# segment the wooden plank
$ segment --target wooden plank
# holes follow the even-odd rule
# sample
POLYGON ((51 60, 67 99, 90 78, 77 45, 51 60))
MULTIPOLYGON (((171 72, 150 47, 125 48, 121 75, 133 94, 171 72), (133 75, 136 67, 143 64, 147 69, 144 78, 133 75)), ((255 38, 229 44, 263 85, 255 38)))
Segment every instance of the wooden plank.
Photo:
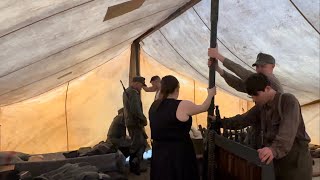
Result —
POLYGON ((141 41, 150 35, 154 32, 158 30, 162 27, 164 26, 182 14, 189 9, 195 5, 202 0, 190 0, 190 1, 178 9, 167 18, 160 23, 154 27, 150 29, 142 35, 136 40, 141 41))
POLYGON ((105 16, 104 21, 106 21, 115 18, 133 11, 141 7, 145 1, 146 0, 132 0, 127 2, 126 2, 109 7, 105 16))
POLYGON ((7 171, 12 171, 16 168, 15 167, 14 165, 3 165, 5 166, 0 166, 0 173, 6 172, 7 171))
POLYGON ((262 168, 262 180, 273 180, 275 179, 273 163, 267 165, 261 162, 258 156, 258 152, 255 150, 241 144, 237 143, 222 136, 218 135, 215 132, 214 136, 216 145, 232 153, 239 157, 240 157, 246 160, 250 163, 256 164, 258 166, 262 168))

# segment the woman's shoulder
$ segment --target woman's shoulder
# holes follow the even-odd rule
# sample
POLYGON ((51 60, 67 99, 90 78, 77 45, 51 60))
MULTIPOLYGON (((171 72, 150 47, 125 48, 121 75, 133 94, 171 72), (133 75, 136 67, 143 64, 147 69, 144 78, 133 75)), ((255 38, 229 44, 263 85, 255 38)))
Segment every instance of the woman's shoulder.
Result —
POLYGON ((192 101, 188 100, 179 100, 179 103, 182 105, 187 105, 194 104, 192 101))

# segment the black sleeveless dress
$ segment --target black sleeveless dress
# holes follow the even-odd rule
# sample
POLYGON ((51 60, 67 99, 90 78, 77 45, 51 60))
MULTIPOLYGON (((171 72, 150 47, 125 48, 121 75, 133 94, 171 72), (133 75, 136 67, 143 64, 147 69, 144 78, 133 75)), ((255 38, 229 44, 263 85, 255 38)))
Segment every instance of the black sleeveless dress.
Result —
POLYGON ((184 122, 179 121, 176 117, 176 111, 181 100, 169 99, 164 99, 155 111, 155 105, 157 101, 153 103, 149 111, 149 115, 151 131, 151 138, 153 139, 151 163, 150 180, 199 180, 199 176, 196 157, 192 142, 189 133, 192 123, 192 117, 189 117, 188 121, 184 122))

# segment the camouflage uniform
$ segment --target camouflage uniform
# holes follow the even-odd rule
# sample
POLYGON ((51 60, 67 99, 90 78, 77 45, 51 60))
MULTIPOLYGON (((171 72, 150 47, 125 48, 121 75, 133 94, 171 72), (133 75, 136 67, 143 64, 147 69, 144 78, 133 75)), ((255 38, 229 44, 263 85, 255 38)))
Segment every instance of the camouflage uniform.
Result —
POLYGON ((132 141, 132 143, 130 149, 130 158, 129 162, 130 164, 130 168, 135 168, 135 170, 140 169, 140 163, 143 157, 143 154, 145 150, 147 142, 146 143, 147 136, 144 128, 147 124, 147 120, 143 113, 142 104, 139 92, 131 87, 130 87, 125 90, 127 91, 123 93, 124 116, 125 122, 125 123, 132 141), (129 96, 129 100, 128 98, 127 96, 129 96))
POLYGON ((234 117, 225 119, 221 122, 223 126, 228 129, 240 129, 251 125, 259 129, 260 134, 256 133, 255 135, 256 139, 260 139, 260 147, 270 147, 273 153, 275 159, 273 161, 276 175, 276 179, 287 180, 311 180, 312 172, 312 159, 308 147, 308 143, 310 142, 310 138, 306 132, 304 123, 301 112, 300 106, 298 101, 292 94, 283 94, 277 93, 273 100, 261 107, 255 106, 246 113, 242 115, 238 115, 234 117))
POLYGON ((131 145, 131 141, 128 137, 127 139, 125 122, 124 118, 123 113, 124 112, 120 113, 113 119, 113 120, 109 128, 109 130, 107 136, 107 141, 111 142, 112 144, 122 152, 125 157, 127 157, 131 154, 129 154, 129 149, 131 145))
MULTIPOLYGON (((109 140, 114 143, 115 142, 118 140, 125 139, 126 135, 126 128, 124 119, 123 114, 118 114, 113 120, 109 128, 107 136, 109 140)), ((117 144, 119 143, 115 143, 117 144)))

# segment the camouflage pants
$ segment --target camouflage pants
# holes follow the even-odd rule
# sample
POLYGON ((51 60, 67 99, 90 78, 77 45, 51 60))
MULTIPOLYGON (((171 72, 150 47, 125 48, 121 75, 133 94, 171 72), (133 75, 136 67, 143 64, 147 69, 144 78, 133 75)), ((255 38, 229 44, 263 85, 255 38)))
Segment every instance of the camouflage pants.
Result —
POLYGON ((143 154, 145 150, 146 146, 146 140, 144 128, 138 127, 126 127, 128 128, 129 136, 131 137, 132 143, 130 147, 130 158, 129 160, 130 166, 132 165, 137 167, 138 169, 140 166, 140 162, 141 162, 143 158, 143 154))
POLYGON ((275 170, 276 180, 311 180, 312 178, 312 160, 308 147, 308 143, 304 142, 297 142, 297 140, 295 140, 291 150, 288 154, 288 155, 280 159, 274 160, 274 166, 275 170))

